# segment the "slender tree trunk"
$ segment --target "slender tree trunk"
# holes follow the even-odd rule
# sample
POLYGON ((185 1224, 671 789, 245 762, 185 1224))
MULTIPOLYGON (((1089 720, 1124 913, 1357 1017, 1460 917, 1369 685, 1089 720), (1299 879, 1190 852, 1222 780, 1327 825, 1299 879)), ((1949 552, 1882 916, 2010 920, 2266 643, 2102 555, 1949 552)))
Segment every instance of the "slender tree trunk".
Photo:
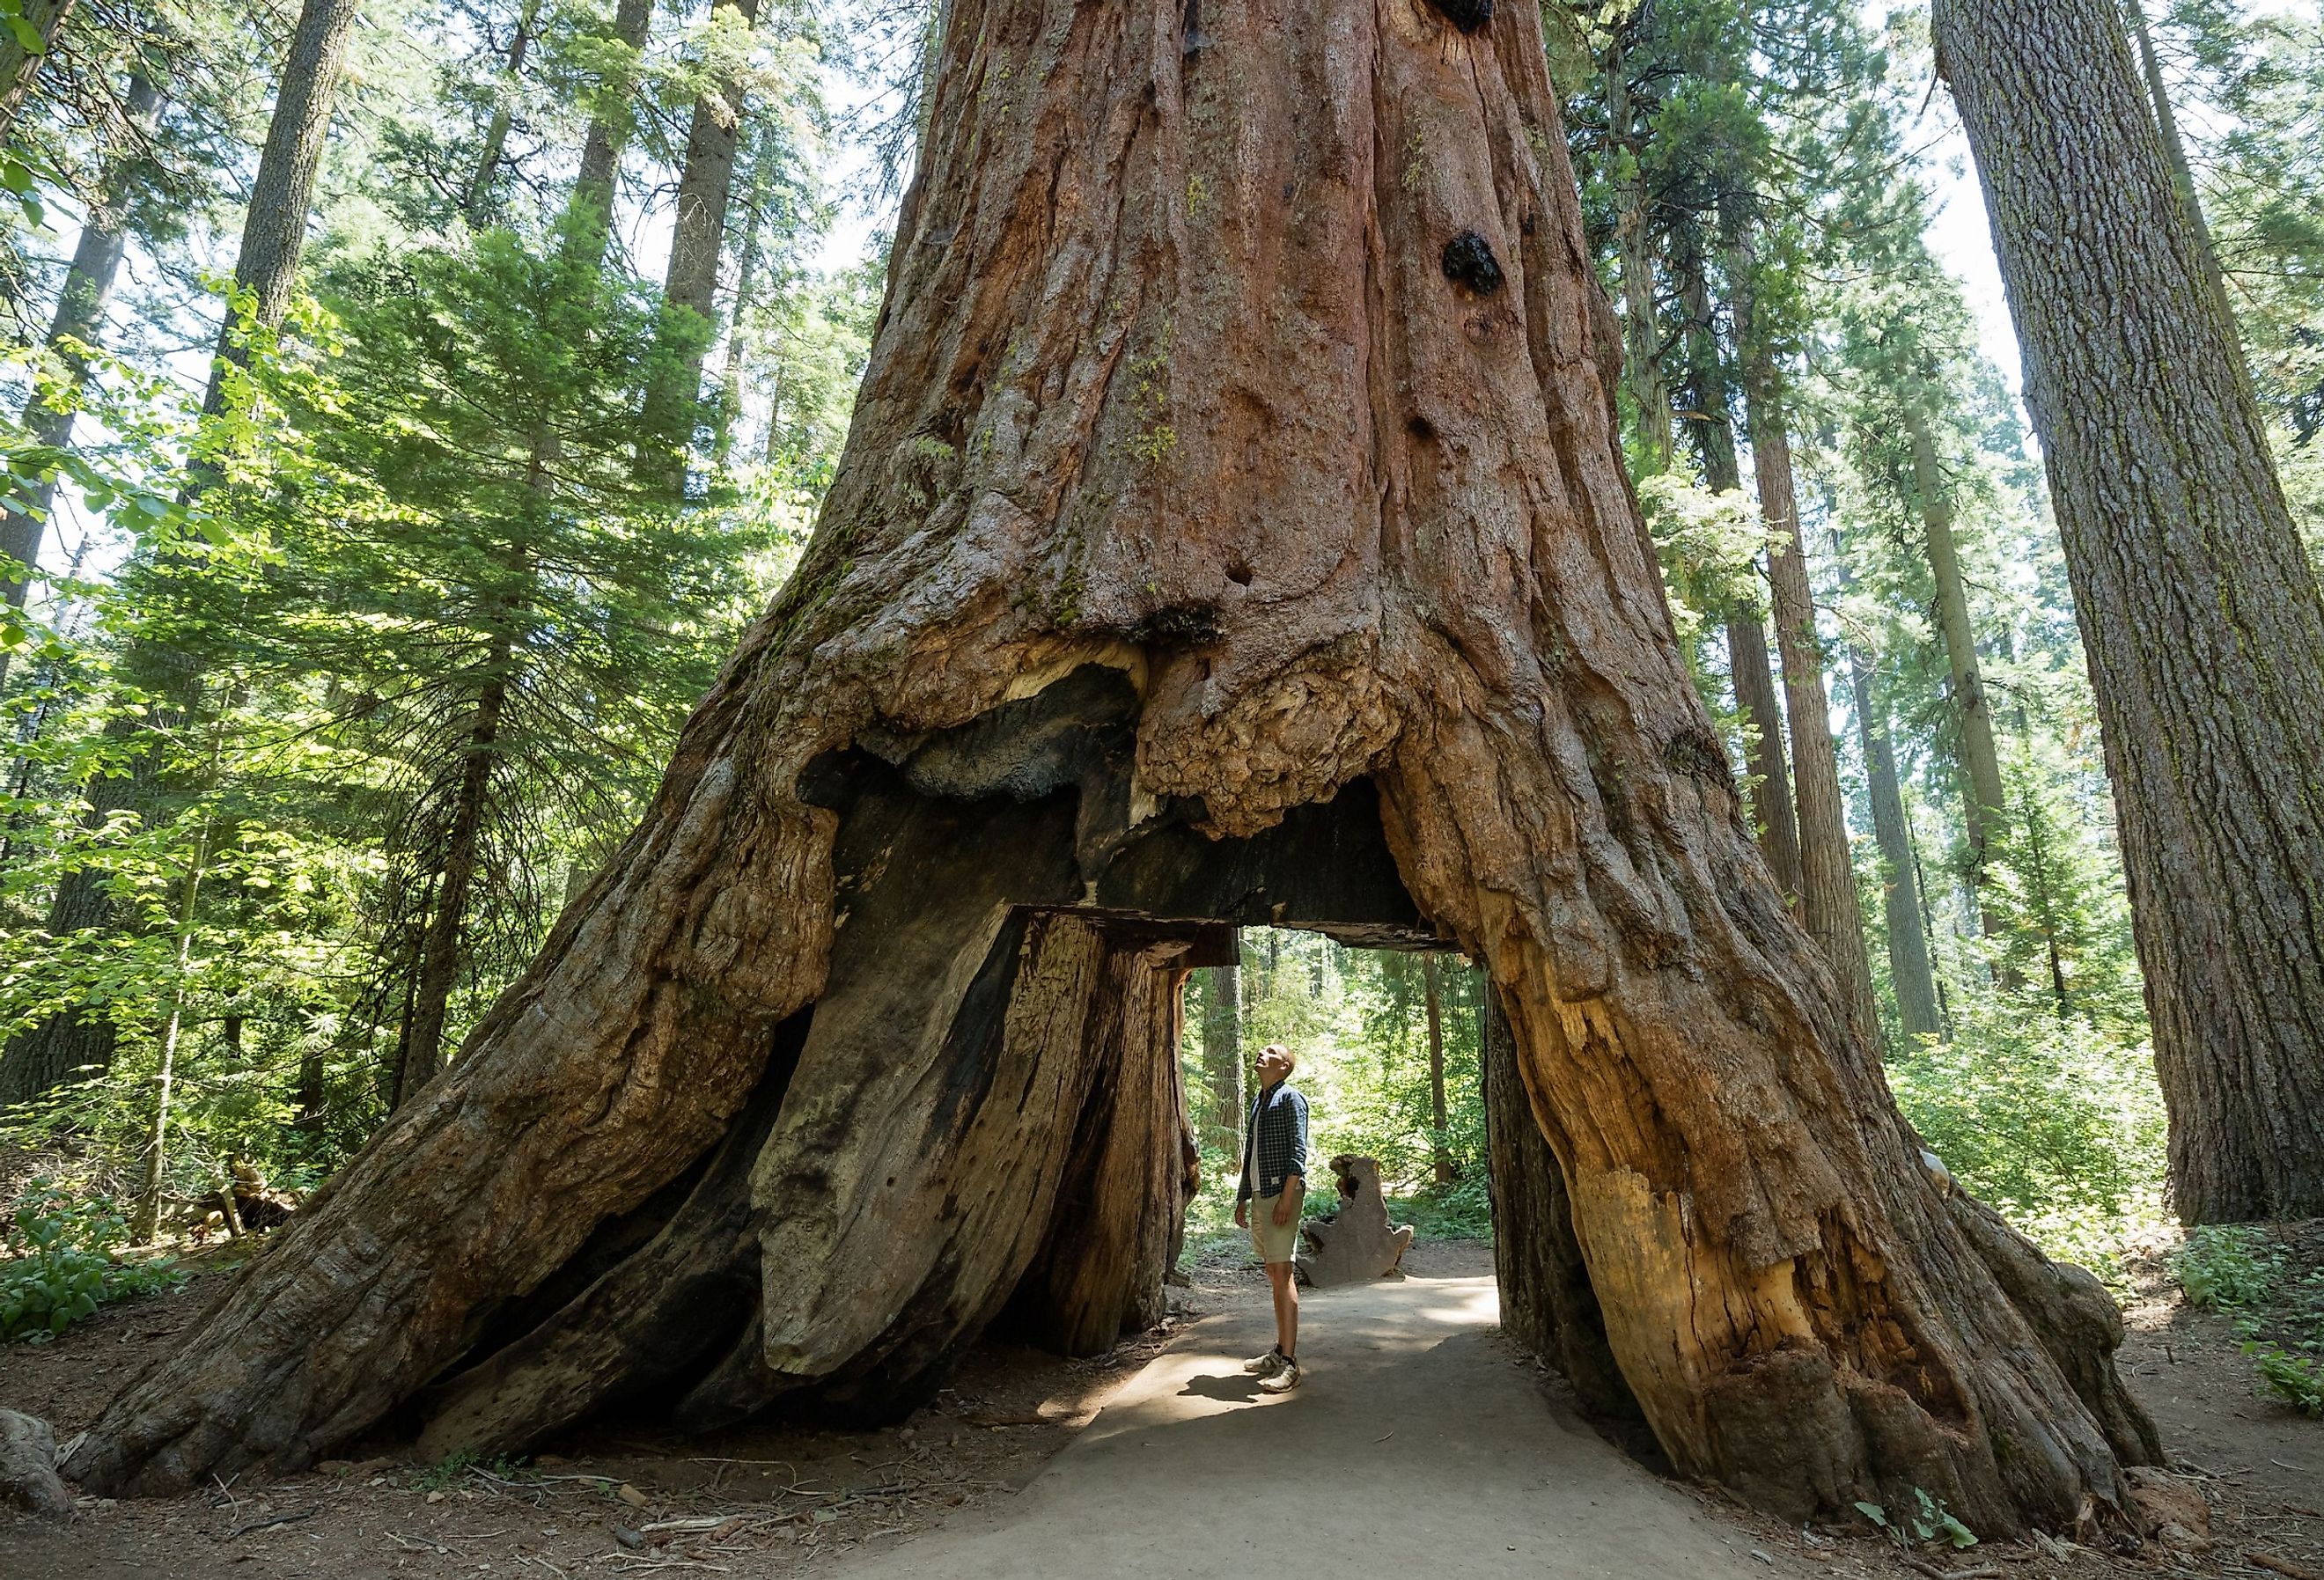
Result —
POLYGON ((2202 239, 2178 198, 2113 0, 1941 0, 1934 16, 1940 60, 1972 143, 2025 362, 2027 402, 2039 432, 2104 733, 2160 1077, 2172 1116, 2172 1185, 2178 1211, 2191 1223, 2324 1214, 2324 602, 2272 464, 2267 435, 2227 314, 2204 275, 2202 239))
MULTIPOLYGON (((1662 369, 1662 339, 1655 303, 1654 260, 1648 236, 1643 180, 1633 173, 1617 182, 1620 206, 1616 228, 1623 310, 1624 376, 1634 407, 1646 468, 1655 475, 1667 470, 1673 460, 1670 403, 1662 369)), ((1604 69, 1609 138, 1616 159, 1635 158, 1635 121, 1626 54, 1618 32, 1604 69)))
POLYGON ((647 43, 655 0, 617 0, 611 33, 604 42, 622 50, 623 66, 595 85, 595 99, 585 139, 578 171, 567 202, 566 244, 570 254, 593 268, 601 267, 609 244, 621 157, 634 125, 630 106, 637 60, 647 43))
POLYGON ((22 0, 16 17, 39 37, 40 48, 31 48, 14 30, 0 30, 0 139, 11 133, 51 49, 74 7, 74 0, 22 0))
POLYGON ((697 1376, 724 1412, 795 1391, 899 1414, 1006 1297, 1042 1240, 1087 1066, 1094 954, 1049 948, 1069 933, 1269 922, 1416 947, 1448 939, 1486 964, 1510 1023, 1517 1078, 1567 1186, 1570 1224, 1617 1363, 1673 1465, 1796 1519, 1925 1488, 1979 1532, 2122 1519, 2125 1414, 2103 1326, 2067 1330, 2038 1297, 2067 1280, 2004 1227, 1987 1244, 1956 1217, 1756 850, 1638 530, 1595 346, 1599 304, 1536 11, 1513 5, 1471 34, 1403 4, 1206 9, 1193 41, 1181 5, 954 0, 920 175, 899 214, 884 322, 815 543, 684 731, 653 808, 422 1101, 407 1106, 183 1341, 105 1409, 64 1471, 94 1493, 199 1484, 247 1465, 310 1461, 441 1378, 497 1375, 466 1420, 521 1441, 572 1409, 534 1409, 532 1386, 576 1374, 498 1357, 569 1344, 633 1396, 697 1376), (647 1212, 725 1283, 723 1319, 623 1243, 621 1224, 674 1183, 689 1200, 647 1212), (1996 1262, 2023 1252, 2029 1293, 2012 1293, 1996 1262))
MULTIPOLYGON (((702 373, 716 319, 716 291, 739 145, 743 108, 739 84, 729 82, 696 100, 676 198, 673 236, 664 289, 666 328, 655 374, 649 383, 641 419, 640 473, 673 495, 684 488, 685 450, 698 415, 702 373)), ((760 0, 721 0, 713 11, 733 11, 746 25, 754 23, 760 0)))
POLYGON ((1242 1059, 1240 1010, 1240 972, 1237 966, 1211 968, 1204 975, 1202 1063, 1205 1079, 1204 1132, 1214 1150, 1231 1158, 1236 1155, 1240 1132, 1242 1059))
POLYGON ((487 214, 493 181, 503 158, 513 119, 512 96, 521 78, 543 0, 524 0, 503 63, 503 75, 507 84, 488 124, 475 171, 461 199, 460 212, 472 226, 483 224, 487 214))
POLYGON ((715 414, 714 459, 722 467, 731 456, 735 427, 740 419, 746 338, 743 316, 758 278, 762 212, 754 191, 746 210, 743 233, 739 249, 733 305, 727 325, 720 393, 715 414))
POLYGON ((420 947, 417 981, 401 1044, 393 1105, 400 1107, 410 1102, 445 1067, 444 1033, 448 1007, 462 960, 462 938, 480 857, 508 690, 509 643, 500 639, 494 645, 474 704, 452 814, 436 874, 429 920, 420 947))
POLYGON ((1452 1183, 1455 1173, 1446 1141, 1448 1120, 1445 1079, 1445 1063, 1439 972, 1436 956, 1432 953, 1421 956, 1429 1055, 1432 1131, 1431 1135, 1434 1182, 1440 1186, 1452 1183))
POLYGON ((1748 244, 1738 249, 1738 333, 1743 348, 1746 401, 1761 512, 1768 532, 1770 579, 1790 730, 1801 862, 1800 919, 1821 948, 1865 1044, 1877 1046, 1880 1022, 1868 961, 1823 669, 1812 584, 1807 567, 1784 402, 1783 379, 1757 335, 1751 282, 1756 264, 1748 244))
MULTIPOLYGON (((235 288, 252 297, 254 320, 262 329, 278 327, 287 310, 310 214, 313 192, 343 71, 347 42, 360 14, 362 0, 304 0, 278 79, 275 103, 247 208, 235 273, 235 288)), ((230 311, 221 330, 203 409, 211 415, 224 411, 229 373, 247 365, 235 313, 230 311)))
MULTIPOLYGON (((1796 901, 1803 886, 1799 833, 1782 729, 1782 715, 1763 616, 1756 605, 1739 601, 1722 612, 1729 647, 1731 679, 1744 729, 1747 769, 1752 781, 1745 793, 1762 851, 1788 904, 1796 901)), ((1690 422, 1707 486, 1715 494, 1740 494, 1741 479, 1724 357, 1717 343, 1705 261, 1692 245, 1679 261, 1692 412, 1690 422)))
POLYGON ((1964 824, 1972 857, 1983 931, 1989 939, 2000 936, 2004 925, 1992 902, 1987 865, 2006 823, 2006 799, 1992 724, 1990 703, 1983 684, 1975 633, 1954 532, 1954 513, 1925 412, 1906 402, 1902 408, 1911 443, 1915 489, 1927 540, 1927 556, 1936 592, 1939 632, 1947 658, 1959 762, 1964 784, 1964 824))
POLYGON ((2124 0, 2172 180, 2200 244, 2198 259, 2208 284, 2218 295, 2223 310, 2232 319, 2232 310, 2213 238, 2201 206, 2191 167, 2142 0, 2124 0))
MULTIPOLYGON (((59 298, 45 346, 62 374, 48 395, 36 391, 27 402, 23 420, 26 437, 36 445, 62 448, 69 440, 88 362, 79 347, 97 343, 125 246, 127 184, 134 179, 139 158, 134 152, 115 161, 106 173, 104 196, 90 208, 59 298)), ((56 472, 48 470, 20 500, 11 498, 0 511, 0 558, 24 566, 24 574, 0 577, 10 607, 24 607, 56 491, 56 472)), ((138 71, 129 78, 123 108, 138 133, 151 132, 161 97, 151 78, 138 71)), ((6 679, 12 655, 0 651, 0 683, 6 679)))
MULTIPOLYGON (((179 915, 170 1006, 161 1039, 158 1067, 154 1081, 154 1112, 147 1139, 141 1185, 129 1225, 134 1243, 150 1244, 155 1236, 166 1169, 167 1137, 171 1111, 175 1069, 188 995, 186 979, 189 966, 197 905, 209 848, 210 829, 205 826, 194 846, 186 878, 179 915)), ((233 1213, 229 1189, 226 1212, 233 1213)))
POLYGON ((1917 872, 1886 711, 1877 707, 1869 671, 1860 653, 1850 651, 1851 686, 1877 839, 1882 857, 1882 884, 1891 975, 1902 1028, 1907 1041, 1942 1035, 1936 986, 1923 920, 1917 872))

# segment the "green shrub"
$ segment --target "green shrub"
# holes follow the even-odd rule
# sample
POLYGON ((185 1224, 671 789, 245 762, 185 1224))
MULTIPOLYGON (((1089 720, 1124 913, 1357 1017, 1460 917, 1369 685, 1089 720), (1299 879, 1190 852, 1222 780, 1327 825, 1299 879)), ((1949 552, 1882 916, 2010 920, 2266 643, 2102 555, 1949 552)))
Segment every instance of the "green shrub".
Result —
POLYGON ((2242 1346, 2272 1391, 2305 1415, 2324 1418, 2324 1370, 2313 1359, 2291 1353, 2277 1344, 2246 1342, 2242 1346))
POLYGON ((2110 1279, 2119 1277, 2118 1245, 2126 1230, 2163 1222, 2166 1122, 2149 1049, 2077 1021, 2061 1021, 2045 1000, 2018 996, 1958 1004, 1952 1042, 1925 1046, 1892 1062, 1887 1076, 1904 1113, 1966 1189, 1990 1204, 2053 1256, 2080 1263, 2110 1279))
POLYGON ((2198 1227, 2190 1233, 2183 1247, 2172 1259, 2172 1272, 2193 1304, 2212 1310, 2236 1310, 2265 1300, 2273 1289, 2281 1266, 2281 1256, 2260 1229, 2246 1225, 2198 1227))
POLYGON ((48 1340, 113 1299, 176 1287, 185 1276, 167 1261, 120 1262, 112 1253, 127 1242, 126 1222, 106 1197, 72 1202, 45 1180, 37 1180, 16 1205, 0 1262, 0 1339, 48 1340))

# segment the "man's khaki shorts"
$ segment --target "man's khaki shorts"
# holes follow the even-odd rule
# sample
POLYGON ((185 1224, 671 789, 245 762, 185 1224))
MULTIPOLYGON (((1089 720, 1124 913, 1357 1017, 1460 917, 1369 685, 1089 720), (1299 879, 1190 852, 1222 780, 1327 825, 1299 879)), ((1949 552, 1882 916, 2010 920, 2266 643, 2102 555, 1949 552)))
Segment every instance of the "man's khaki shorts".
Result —
POLYGON ((1288 1263, 1293 1261, 1300 1224, 1296 1213, 1286 1224, 1278 1226, 1274 1220, 1279 1197, 1257 1197, 1251 1202, 1250 1223, 1252 1241, 1260 1261, 1266 1263, 1288 1263))

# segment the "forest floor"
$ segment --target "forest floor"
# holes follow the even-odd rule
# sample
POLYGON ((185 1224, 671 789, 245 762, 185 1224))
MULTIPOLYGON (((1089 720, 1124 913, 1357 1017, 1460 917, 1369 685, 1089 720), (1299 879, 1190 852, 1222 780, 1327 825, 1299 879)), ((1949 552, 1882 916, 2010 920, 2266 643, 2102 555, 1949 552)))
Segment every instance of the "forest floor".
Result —
MULTIPOLYGON (((1172 1575, 1244 1571, 1261 1552, 1355 1539, 1392 1571, 1430 1557, 1445 1572, 1616 1576, 1754 1575, 2092 1579, 2163 1573, 2324 1578, 2324 1426, 2264 1395, 2230 1319, 2188 1305, 2166 1270, 2168 1240, 2134 1248, 2123 1368, 2158 1420, 2174 1466, 2208 1503, 2214 1545, 2207 1554, 2114 1557, 2061 1543, 1987 1543, 1964 1553, 1904 1552, 1865 1531, 1792 1529, 1739 1511, 1715 1493, 1656 1478, 1580 1423, 1557 1378, 1518 1358, 1495 1333, 1489 1247, 1472 1241, 1416 1244, 1406 1280, 1311 1298, 1311 1384, 1286 1400, 1259 1400, 1223 1358, 1265 1346, 1266 1285, 1245 1255, 1212 1252, 1194 1261, 1167 1326, 1092 1361, 1067 1361, 1001 1343, 980 1345, 937 1401, 897 1428, 859 1433, 767 1424, 692 1440, 609 1425, 575 1433, 523 1465, 410 1465, 384 1442, 296 1477, 230 1483, 177 1502, 86 1500, 64 1527, 0 1513, 0 1576, 242 1575, 373 1580, 401 1575, 840 1573, 867 1580, 1048 1573, 1025 1563, 1055 1548, 1059 1575, 1130 1570, 1091 1546, 1102 1537, 1149 1554, 1172 1575), (1218 1519, 1216 1501, 1265 1474, 1271 1526, 1218 1519), (1449 1497, 1467 1511, 1437 1518, 1449 1497)), ((44 1417, 65 1440, 197 1316, 226 1274, 213 1267, 180 1291, 109 1307, 53 1344, 0 1349, 0 1404, 44 1417)), ((2282 1232, 2289 1266, 2324 1269, 2324 1224, 2282 1232)))

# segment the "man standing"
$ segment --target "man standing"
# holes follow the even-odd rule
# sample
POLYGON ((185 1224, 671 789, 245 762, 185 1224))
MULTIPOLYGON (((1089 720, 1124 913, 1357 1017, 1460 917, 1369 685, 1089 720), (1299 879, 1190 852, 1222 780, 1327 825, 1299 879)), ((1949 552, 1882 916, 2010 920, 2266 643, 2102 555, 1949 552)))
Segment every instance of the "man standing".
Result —
POLYGON ((1266 1354, 1245 1363, 1244 1371, 1259 1375, 1262 1391, 1284 1394, 1298 1385, 1302 1373, 1296 1359, 1298 1309, 1294 1259, 1305 1188, 1304 1174, 1307 1140, 1307 1106, 1304 1097, 1286 1084, 1296 1060, 1286 1048, 1273 1043, 1262 1049, 1256 1067, 1261 1088, 1249 1115, 1235 1222, 1249 1230, 1270 1282, 1277 1331, 1277 1344, 1266 1354))

